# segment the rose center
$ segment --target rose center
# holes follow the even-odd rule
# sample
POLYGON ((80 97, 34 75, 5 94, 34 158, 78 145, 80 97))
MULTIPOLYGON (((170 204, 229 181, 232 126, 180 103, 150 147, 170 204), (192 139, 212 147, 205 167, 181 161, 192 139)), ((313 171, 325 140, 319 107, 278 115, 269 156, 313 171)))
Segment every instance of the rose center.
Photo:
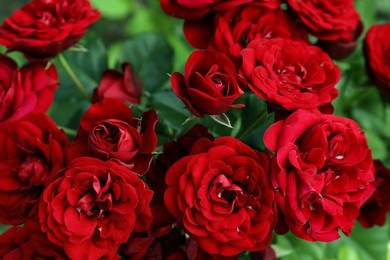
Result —
POLYGON ((93 132, 93 136, 95 136, 97 140, 98 139, 102 139, 111 144, 117 143, 121 136, 121 133, 117 126, 111 124, 107 122, 103 122, 96 127, 93 132))
POLYGON ((279 79, 279 81, 283 84, 293 85, 299 89, 301 87, 302 83, 306 77, 307 72, 305 68, 300 64, 296 64, 292 65, 288 65, 281 69, 277 69, 277 75, 279 79))
POLYGON ((218 67, 217 65, 213 65, 212 67, 205 78, 209 78, 213 84, 213 87, 220 93, 224 96, 228 94, 229 92, 229 86, 230 80, 229 76, 219 71, 218 72, 218 67))
POLYGON ((18 176, 21 181, 26 184, 36 185, 40 185, 44 183, 46 181, 49 170, 48 168, 49 168, 45 160, 37 156, 33 155, 28 155, 23 162, 19 165, 18 172, 18 176))

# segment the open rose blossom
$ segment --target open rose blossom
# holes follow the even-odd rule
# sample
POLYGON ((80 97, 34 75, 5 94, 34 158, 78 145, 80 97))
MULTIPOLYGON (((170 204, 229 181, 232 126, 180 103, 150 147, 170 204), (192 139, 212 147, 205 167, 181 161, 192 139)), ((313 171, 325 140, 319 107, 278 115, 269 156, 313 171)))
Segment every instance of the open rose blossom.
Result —
POLYGON ((375 84, 378 88, 389 96, 390 96, 390 23, 379 25, 375 25, 371 26, 366 35, 364 42, 364 52, 367 66, 369 74, 375 84))
POLYGON ((353 120, 332 115, 325 115, 304 110, 297 110, 286 119, 277 122, 269 127, 264 136, 264 142, 267 148, 274 153, 271 176, 272 185, 275 190, 275 198, 278 208, 282 213, 281 217, 295 235, 306 240, 332 241, 339 238, 339 229, 349 236, 356 219, 359 214, 359 209, 371 195, 375 189, 374 180, 374 167, 370 150, 363 132, 353 120))
POLYGON ((42 232, 40 224, 29 220, 24 226, 20 227, 18 226, 14 226, 0 235, 0 258, 4 260, 27 259, 51 259, 64 260, 68 259, 64 251, 60 246, 56 245, 49 241, 45 233, 42 232))
POLYGON ((233 104, 235 100, 243 94, 246 87, 246 82, 240 75, 236 74, 234 64, 225 54, 211 50, 195 50, 189 57, 185 66, 185 71, 184 75, 178 72, 173 73, 171 80, 172 88, 175 93, 184 103, 189 111, 198 117, 202 117, 206 114, 211 115, 218 115, 223 113, 232 108, 240 108, 244 106, 243 104, 233 104))
POLYGON ((111 258, 115 256, 120 244, 126 242, 132 232, 141 232, 147 230, 152 218, 149 206, 153 193, 135 173, 122 166, 110 161, 104 162, 96 158, 83 157, 74 159, 66 170, 56 179, 47 186, 41 199, 39 207, 39 218, 42 229, 47 235, 50 241, 63 247, 69 258, 74 259, 97 259, 103 256, 111 258))
POLYGON ((335 87, 340 78, 340 70, 333 62, 327 54, 318 47, 312 46, 300 41, 295 41, 279 38, 267 40, 257 39, 249 44, 247 48, 242 51, 243 62, 242 63, 241 72, 247 80, 250 88, 256 95, 265 100, 273 107, 286 110, 295 110, 301 108, 309 109, 314 108, 328 104, 337 97, 338 91, 335 87))
POLYGON ((297 23, 289 13, 280 9, 274 10, 262 7, 255 6, 253 4, 235 8, 225 12, 217 13, 215 16, 214 21, 202 22, 199 20, 189 20, 184 23, 184 31, 186 38, 193 47, 200 48, 209 48, 217 50, 224 53, 230 57, 236 64, 241 55, 241 50, 246 47, 248 43, 257 38, 262 38, 266 39, 279 37, 297 40, 308 41, 308 33, 302 25, 297 23), (211 32, 207 33, 210 29, 211 27, 211 32))
POLYGON ((386 221, 386 215, 390 210, 390 195, 389 191, 390 187, 390 169, 384 166, 379 160, 375 160, 374 163, 376 172, 375 176, 376 188, 373 194, 365 204, 361 207, 360 214, 358 220, 364 227, 369 228, 374 225, 383 226, 386 221))
POLYGON ((49 179, 59 171, 66 166, 70 158, 70 147, 69 142, 64 132, 58 129, 55 123, 47 116, 43 114, 29 114, 18 121, 5 124, 0 127, 0 223, 18 225, 35 216, 37 212, 38 201, 49 179))
POLYGON ((276 219, 276 209, 274 201, 274 193, 267 178, 269 167, 269 156, 264 153, 258 153, 237 139, 228 136, 219 138, 212 142, 204 137, 195 143, 192 149, 192 154, 177 161, 168 171, 166 178, 167 188, 164 198, 167 209, 178 219, 178 223, 184 226, 191 237, 195 238, 200 248, 209 254, 217 254, 225 256, 235 256, 244 250, 257 251, 266 248, 271 242, 276 219))
POLYGON ((56 69, 53 64, 46 70, 44 65, 36 64, 29 64, 19 69, 14 61, 4 55, 0 55, 0 124, 6 122, 14 121, 19 119, 30 112, 35 112, 42 113, 46 112, 52 103, 54 97, 54 93, 59 83, 56 69))
POLYGON ((8 17, 0 27, 0 44, 7 46, 10 50, 17 50, 23 52, 28 58, 40 60, 47 60, 52 58, 58 53, 70 47, 80 40, 80 39, 87 30, 88 26, 98 20, 100 13, 91 7, 89 0, 34 0, 14 12, 12 16, 8 17))
POLYGON ((132 110, 123 102, 115 99, 107 98, 100 102, 94 104, 85 112, 80 121, 80 126, 78 130, 77 135, 73 141, 71 147, 73 157, 89 156, 105 160, 111 160, 130 168, 139 175, 143 175, 148 170, 153 157, 152 153, 156 147, 157 143, 157 136, 155 132, 155 128, 158 118, 155 111, 151 110, 143 113, 142 119, 134 118, 132 110))
POLYGON ((93 103, 103 100, 105 98, 114 98, 125 102, 127 101, 133 104, 139 104, 141 99, 142 93, 142 85, 133 68, 131 64, 127 63, 122 63, 123 74, 116 70, 106 70, 104 73, 99 85, 95 90, 92 99, 93 103))
POLYGON ((312 0, 307 0, 303 1, 299 0, 287 0, 288 4, 293 10, 305 26, 309 29, 312 34, 322 40, 333 41, 348 37, 352 33, 354 32, 359 25, 360 21, 360 17, 354 6, 354 0, 328 0, 324 1, 312 0))
POLYGON ((278 9, 281 3, 281 0, 195 0, 197 1, 189 0, 160 0, 161 7, 167 14, 178 18, 187 19, 198 19, 206 15, 209 11, 213 10, 218 11, 225 11, 238 6, 244 5, 250 3, 260 6, 266 7, 272 9, 278 9))

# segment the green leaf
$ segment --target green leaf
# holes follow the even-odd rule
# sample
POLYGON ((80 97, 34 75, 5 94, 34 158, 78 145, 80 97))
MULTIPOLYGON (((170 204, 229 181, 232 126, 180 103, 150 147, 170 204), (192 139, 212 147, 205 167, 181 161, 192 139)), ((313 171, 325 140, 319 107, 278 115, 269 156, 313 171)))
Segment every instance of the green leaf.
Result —
POLYGON ((157 90, 161 89, 162 85, 170 78, 166 74, 172 72, 173 64, 173 49, 162 34, 158 33, 144 33, 131 40, 125 42, 119 55, 118 56, 119 62, 130 62, 133 66, 142 83, 145 90, 151 93, 155 92, 157 90))
POLYGON ((341 260, 360 260, 360 258, 358 254, 355 249, 350 246, 345 244, 340 247, 338 251, 338 259, 341 260))
POLYGON ((233 128, 227 115, 223 113, 224 114, 216 115, 210 115, 211 118, 216 122, 227 127, 232 128, 233 128))

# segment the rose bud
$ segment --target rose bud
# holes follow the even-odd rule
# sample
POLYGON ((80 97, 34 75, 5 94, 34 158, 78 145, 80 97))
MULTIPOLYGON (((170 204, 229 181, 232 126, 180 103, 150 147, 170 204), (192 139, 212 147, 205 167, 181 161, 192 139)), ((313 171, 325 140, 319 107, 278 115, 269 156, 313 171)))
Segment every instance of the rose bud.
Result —
POLYGON ((70 144, 64 132, 58 129, 55 123, 47 116, 43 114, 28 114, 17 122, 13 122, 2 125, 0 131, 0 222, 4 224, 18 225, 23 223, 28 219, 34 218, 37 212, 38 201, 46 185, 50 178, 67 165, 70 159, 70 144))
POLYGON ((235 67, 231 60, 224 54, 216 51, 208 50, 195 50, 189 57, 185 66, 185 75, 178 72, 173 73, 171 80, 172 88, 175 93, 184 103, 189 111, 197 117, 202 117, 206 114, 211 115, 218 115, 223 113, 232 108, 240 108, 244 106, 243 104, 233 104, 234 101, 243 94, 246 86, 245 80, 235 72, 235 67))
POLYGON ((310 0, 304 1, 290 0, 286 0, 289 6, 308 29, 310 33, 322 40, 331 41, 336 41, 348 37, 348 35, 358 27, 360 21, 360 17, 354 6, 354 0, 327 0, 326 5, 324 1, 310 0))
POLYGON ((111 258, 115 256, 120 245, 127 241, 132 232, 142 232, 148 229, 152 218, 151 211, 149 206, 153 193, 138 176, 127 168, 111 161, 104 162, 98 159, 89 157, 81 157, 73 160, 67 168, 53 181, 45 189, 39 205, 39 220, 41 224, 42 231, 46 233, 50 241, 63 247, 66 254, 72 259, 97 259, 104 256, 111 258))
POLYGON ((375 191, 365 204, 361 207, 360 214, 358 219, 362 226, 369 228, 374 225, 383 226, 386 221, 386 215, 390 210, 390 195, 389 191, 390 187, 390 169, 385 167, 379 160, 374 160, 375 170, 375 179, 376 187, 375 191))
POLYGON ((24 226, 14 226, 9 229, 0 235, 0 258, 4 260, 25 259, 49 259, 64 260, 68 259, 62 247, 55 244, 48 240, 46 234, 42 232, 40 224, 32 221, 27 221, 24 226))
POLYGON ((157 136, 155 132, 155 128, 158 118, 155 111, 151 110, 143 113, 142 119, 134 118, 132 110, 123 102, 115 99, 107 98, 102 101, 94 104, 85 112, 80 121, 80 126, 76 136, 72 143, 71 148, 73 157, 89 156, 101 159, 105 161, 112 160, 131 169, 139 175, 145 174, 148 169, 153 158, 152 153, 156 147, 157 143, 157 136))
POLYGON ((390 97, 390 62, 389 64, 390 56, 390 23, 386 23, 381 25, 374 25, 370 27, 368 31, 364 40, 364 51, 368 73, 371 78, 373 82, 378 88, 381 91, 390 97))
POLYGON ((18 120, 25 115, 31 112, 43 113, 46 112, 52 103, 54 98, 54 93, 59 83, 56 69, 53 64, 47 69, 42 65, 33 63, 26 65, 22 68, 18 69, 16 64, 12 59, 0 54, 0 124, 18 120))
POLYGON ((14 12, 12 16, 8 17, 0 27, 0 44, 4 45, 11 50, 15 50, 23 52, 28 59, 45 61, 52 58, 57 54, 77 43, 86 32, 89 25, 97 21, 100 16, 99 12, 91 7, 89 0, 33 0, 14 12))
POLYGON ((322 241, 326 242, 338 239, 340 230, 348 236, 351 232, 355 221, 359 214, 360 208, 375 190, 374 179, 374 167, 370 150, 363 132, 356 123, 351 119, 304 110, 298 110, 285 119, 271 125, 264 134, 264 144, 274 154, 271 170, 271 182, 275 192, 275 199, 280 212, 279 218, 287 225, 291 232, 300 238, 310 241, 322 241))
POLYGON ((277 215, 273 191, 268 180, 270 157, 265 153, 259 153, 235 138, 226 136, 218 138, 213 142, 203 138, 194 144, 193 150, 205 152, 190 155, 182 158, 171 166, 166 176, 167 189, 164 196, 165 204, 170 213, 177 218, 178 224, 183 225, 189 235, 195 239, 199 247, 208 254, 214 254, 226 256, 234 256, 245 250, 256 251, 265 249, 271 243, 277 215))
POLYGON ((104 99, 105 98, 112 98, 120 100, 124 102, 128 101, 133 104, 139 104, 141 99, 142 93, 142 85, 133 68, 131 64, 127 63, 122 64, 123 73, 121 73, 116 70, 106 70, 104 73, 99 85, 95 90, 92 99, 92 103, 95 103, 104 99))
POLYGON ((329 103, 337 97, 338 91, 335 87, 340 78, 340 70, 333 62, 327 54, 319 48, 314 46, 309 45, 301 41, 293 41, 288 39, 277 38, 268 40, 258 39, 254 40, 242 52, 243 61, 241 69, 241 74, 247 79, 250 89, 259 97, 267 101, 270 105, 276 109, 289 110, 296 110, 300 108, 310 109, 325 105, 329 103))

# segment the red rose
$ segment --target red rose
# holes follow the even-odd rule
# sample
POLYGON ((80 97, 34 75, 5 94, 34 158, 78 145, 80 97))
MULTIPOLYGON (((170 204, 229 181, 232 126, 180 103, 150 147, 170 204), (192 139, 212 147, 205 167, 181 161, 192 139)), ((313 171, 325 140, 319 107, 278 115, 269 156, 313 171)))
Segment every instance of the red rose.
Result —
POLYGON ((58 129, 55 123, 47 116, 43 114, 29 114, 19 121, 1 125, 0 131, 0 223, 17 225, 23 223, 30 218, 34 218, 36 213, 39 199, 48 180, 60 170, 66 166, 70 156, 70 147, 69 142, 64 132, 58 129))
POLYGON ((149 206, 153 193, 137 175, 126 168, 111 161, 104 162, 94 158, 82 157, 74 159, 66 170, 56 179, 46 187, 39 206, 39 218, 42 229, 47 235, 50 241, 63 247, 67 255, 72 259, 97 259, 102 256, 111 257, 115 256, 120 244, 126 242, 132 232, 141 232, 147 230, 152 218, 149 206))
POLYGON ((374 179, 374 168, 370 151, 364 134, 359 127, 353 120, 332 115, 326 115, 303 110, 298 110, 284 120, 279 121, 268 128, 264 135, 264 143, 269 150, 275 153, 271 174, 271 180, 275 193, 275 199, 279 209, 282 213, 281 219, 283 219, 294 234, 303 239, 310 240, 331 241, 339 238, 339 229, 349 236, 355 220, 359 214, 359 209, 375 190, 374 179))
POLYGON ((389 191, 390 187, 390 169, 386 168, 378 159, 374 163, 376 172, 375 177, 376 188, 373 194, 360 209, 360 214, 358 219, 362 226, 368 228, 374 225, 383 226, 386 221, 386 215, 390 210, 390 195, 389 191))
POLYGON ((217 50, 226 54, 237 64, 240 57, 242 49, 246 47, 249 42, 257 38, 262 38, 266 39, 279 37, 299 40, 308 41, 308 35, 304 27, 296 22, 287 12, 280 9, 274 10, 262 7, 258 7, 253 4, 235 8, 228 11, 216 14, 212 21, 202 22, 202 20, 186 21, 184 25, 184 32, 187 39, 191 45, 197 48, 209 48, 217 50), (211 28, 211 33, 204 33, 211 28))
POLYGON ((106 70, 104 73, 99 85, 95 90, 92 98, 92 102, 95 103, 104 99, 105 98, 114 98, 125 102, 127 101, 133 104, 139 104, 141 99, 142 93, 142 87, 141 83, 136 74, 131 64, 127 63, 122 64, 123 73, 121 73, 116 70, 106 70))
POLYGON ((353 0, 329 0, 325 1, 309 0, 304 1, 298 0, 287 0, 288 5, 293 9, 299 18, 312 34, 322 40, 335 41, 347 37, 359 26, 360 17, 355 8, 353 0))
POLYGON ((45 234, 40 230, 40 224, 30 221, 29 221, 22 227, 14 226, 0 235, 0 258, 4 260, 27 259, 52 259, 63 260, 68 259, 65 253, 61 247, 50 242, 45 234))
POLYGON ((166 13, 172 16, 184 19, 198 19, 202 17, 212 10, 219 11, 225 11, 235 7, 251 3, 258 6, 266 7, 272 9, 278 9, 281 4, 281 0, 199 0, 195 1, 189 0, 160 0, 161 7, 166 13))
POLYGON ((243 61, 241 71, 247 80, 250 88, 256 95, 270 103, 275 107, 290 110, 295 110, 301 108, 314 108, 328 104, 338 95, 338 91, 335 87, 340 78, 340 70, 333 62, 326 53, 319 48, 302 42, 279 38, 267 40, 258 39, 251 42, 242 52, 243 61))
POLYGON ((375 25, 371 26, 366 35, 364 42, 364 52, 367 66, 369 74, 377 87, 382 91, 389 96, 390 94, 390 23, 379 25, 375 25))
POLYGON ((196 141, 202 138, 213 141, 214 137, 209 133, 207 128, 202 125, 197 124, 189 131, 175 141, 166 142, 163 147, 163 153, 155 160, 146 174, 147 182, 154 193, 153 199, 151 203, 151 208, 153 220, 147 233, 139 234, 134 234, 127 243, 121 246, 121 253, 128 258, 135 259, 143 259, 146 257, 151 258, 157 254, 156 258, 170 255, 174 252, 179 250, 184 245, 182 235, 176 233, 183 233, 174 228, 175 219, 167 210, 164 203, 164 195, 166 188, 165 178, 168 168, 175 162, 181 158, 190 154, 192 146, 196 141), (164 246, 155 246, 162 244, 164 246))
POLYGON ((327 52, 332 59, 341 60, 347 58, 356 48, 358 44, 357 40, 363 31, 363 25, 361 21, 360 21, 357 27, 344 37, 340 39, 334 41, 330 41, 322 40, 317 41, 316 45, 321 48, 326 52, 327 52))
MULTIPOLYGON (((209 254, 218 254, 226 256, 233 256, 245 250, 257 251, 265 248, 271 243, 276 216, 273 191, 267 179, 269 163, 269 155, 257 153, 249 147, 233 137, 221 137, 212 142, 198 142, 193 146, 202 146, 205 152, 186 156, 175 163, 169 170, 166 177, 167 188, 164 198, 167 209, 178 219, 178 223, 183 225, 191 236, 195 238, 200 248, 209 254)), ((201 147, 195 150, 200 151, 201 147)))
POLYGON ((0 44, 4 45, 12 50, 17 50, 22 52, 29 58, 47 60, 52 58, 57 54, 68 48, 77 42, 87 30, 88 26, 98 20, 100 14, 97 10, 92 8, 88 0, 34 0, 14 12, 12 16, 7 18, 0 27, 0 44))
POLYGON ((93 104, 82 117, 80 121, 80 126, 78 130, 77 135, 73 141, 71 146, 73 157, 88 156, 95 157, 105 161, 108 160, 113 160, 130 168, 139 175, 143 175, 148 169, 153 157, 152 153, 157 145, 157 136, 154 129, 158 119, 154 109, 143 113, 142 120, 133 117, 133 111, 124 103, 115 99, 107 98, 100 102, 93 104))
POLYGON ((235 67, 231 60, 224 54, 216 51, 208 50, 196 50, 188 58, 185 68, 185 75, 177 72, 173 73, 171 80, 172 87, 175 93, 185 104, 188 110, 196 116, 203 118, 204 114, 215 115, 221 114, 232 108, 240 108, 245 105, 232 103, 245 92, 243 90, 246 86, 245 80, 235 72, 235 67))
POLYGON ((4 55, 0 55, 0 124, 6 122, 18 120, 25 115, 31 112, 43 113, 47 111, 51 104, 54 98, 54 93, 59 83, 56 68, 52 65, 46 71, 45 66, 37 64, 29 64, 18 70, 16 63, 12 60, 4 55))

